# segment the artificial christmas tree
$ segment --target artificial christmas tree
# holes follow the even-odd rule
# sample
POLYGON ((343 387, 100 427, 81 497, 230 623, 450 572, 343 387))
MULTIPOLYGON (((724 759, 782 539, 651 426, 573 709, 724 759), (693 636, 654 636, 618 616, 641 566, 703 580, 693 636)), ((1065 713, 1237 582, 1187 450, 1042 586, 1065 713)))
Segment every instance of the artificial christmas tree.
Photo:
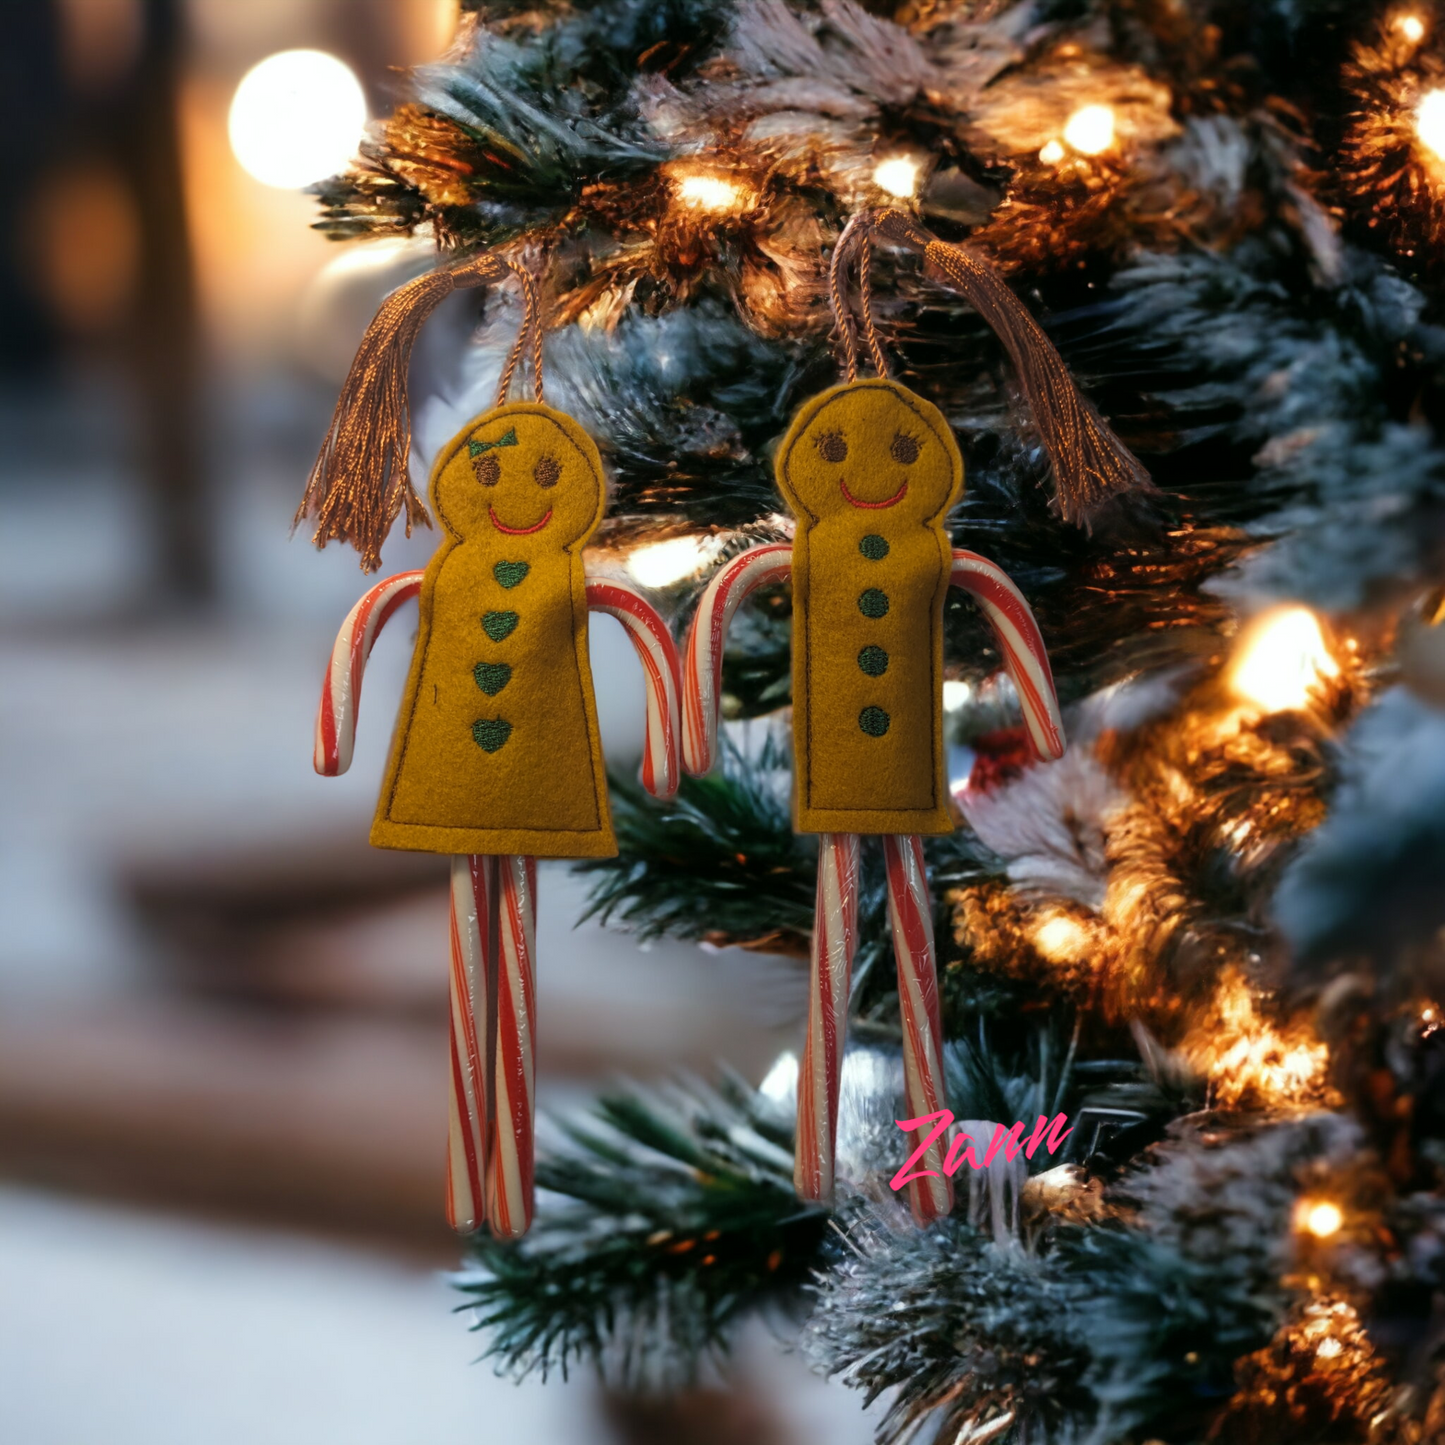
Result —
MULTIPOLYGON (((851 217, 877 210, 869 323, 901 383, 942 414, 962 453, 967 486, 947 533, 1012 576, 1038 618, 1064 708, 1065 754, 1039 762, 984 616, 955 591, 943 606, 950 831, 927 841, 956 1207, 920 1227, 889 1188, 905 1161, 903 1037, 879 845, 863 842, 832 1205, 793 1194, 796 1060, 782 1059, 758 1089, 738 1079, 608 1096, 537 1169, 539 1216, 522 1243, 479 1242, 465 1281, 490 1353, 519 1375, 588 1360, 621 1389, 686 1385, 749 1309, 785 1302, 815 1365, 889 1402, 880 1435, 974 1442, 1419 1441, 1445 1439, 1445 966, 1445 740, 1439 640, 1445 609, 1445 359, 1439 243, 1445 204, 1445 18, 1426 6, 1314 0, 943 0, 862 6, 853 0, 615 0, 479 10, 323 197, 323 228, 339 238, 424 231, 448 268, 487 250, 540 277, 547 391, 598 440, 612 495, 589 555, 618 569, 653 543, 680 543, 696 565, 654 596, 681 639, 716 566, 794 532, 771 481, 772 456, 803 400, 837 380, 828 268, 851 217), (1062 1115, 1072 1132, 1024 1151, 994 1129, 1062 1115)), ((792 830, 789 795, 790 593, 778 584, 757 590, 735 616, 718 683, 725 717, 772 720, 721 738, 721 768, 660 803, 622 776, 610 785, 619 857, 590 859, 596 909, 621 927, 808 957, 818 850, 792 830)), ((446 380, 468 415, 484 410, 517 328, 496 297, 475 302, 476 333, 446 380)))

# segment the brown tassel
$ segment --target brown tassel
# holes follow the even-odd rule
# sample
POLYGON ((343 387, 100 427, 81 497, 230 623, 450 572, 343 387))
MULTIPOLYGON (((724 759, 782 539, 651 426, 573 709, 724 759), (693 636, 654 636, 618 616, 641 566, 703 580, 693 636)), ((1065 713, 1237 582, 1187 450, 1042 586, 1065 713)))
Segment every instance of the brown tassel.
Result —
POLYGON ((1148 472, 1112 431, 1091 403, 1080 394, 1056 349, 992 264, 976 253, 938 240, 902 211, 886 210, 874 216, 875 232, 924 256, 926 274, 963 295, 1001 339, 1013 362, 1055 472, 1058 508, 1064 519, 1088 530, 1103 505, 1123 494, 1156 492, 1148 472))
POLYGON ((510 269, 503 260, 485 251, 456 266, 435 270, 398 288, 386 298, 366 332, 343 387, 295 519, 297 527, 309 516, 317 520, 313 540, 318 549, 335 538, 351 543, 361 555, 363 572, 378 570, 381 545, 404 507, 408 536, 414 523, 431 524, 426 510, 409 477, 410 421, 407 381, 413 344, 427 318, 451 292, 501 279, 510 269))

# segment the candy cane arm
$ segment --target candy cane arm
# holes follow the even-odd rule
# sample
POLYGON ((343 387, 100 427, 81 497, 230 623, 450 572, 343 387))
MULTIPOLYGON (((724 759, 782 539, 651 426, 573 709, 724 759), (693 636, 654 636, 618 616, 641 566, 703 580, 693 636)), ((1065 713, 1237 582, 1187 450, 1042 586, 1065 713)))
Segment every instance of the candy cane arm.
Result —
POLYGON ((1047 651, 1031 609, 1012 580, 997 565, 970 551, 954 550, 950 584, 967 592, 975 599, 991 627, 1003 653, 1005 665, 1019 695, 1029 735, 1039 756, 1048 760, 1062 756, 1065 745, 1061 716, 1047 651))
POLYGON ((792 544, 782 543, 756 547, 730 561, 712 578, 700 602, 686 642, 682 670, 683 765, 692 776, 704 776, 715 762, 723 645, 732 618, 741 602, 758 587, 787 581, 791 573, 792 544))
POLYGON ((649 793, 666 800, 676 793, 679 781, 680 703, 679 664, 675 642, 662 616, 630 584, 611 577, 593 577, 585 582, 588 607, 616 618, 623 626, 641 661, 646 682, 646 725, 644 754, 640 773, 641 781, 649 793))
POLYGON ((388 619, 404 603, 418 595, 424 573, 418 570, 398 574, 377 584, 353 607, 338 633, 323 686, 316 724, 314 756, 314 771, 324 776, 337 776, 348 771, 353 755, 357 711, 365 666, 376 639, 388 619))

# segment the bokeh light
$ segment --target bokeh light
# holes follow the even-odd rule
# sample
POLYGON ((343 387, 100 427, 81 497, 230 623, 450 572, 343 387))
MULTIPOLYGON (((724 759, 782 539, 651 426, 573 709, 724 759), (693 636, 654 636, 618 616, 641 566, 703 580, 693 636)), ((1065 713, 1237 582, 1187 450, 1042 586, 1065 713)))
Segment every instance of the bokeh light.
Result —
POLYGON ((878 187, 886 193, 900 199, 912 198, 916 190, 920 168, 916 160, 908 156, 894 156, 880 161, 874 169, 873 178, 878 187))
POLYGON ((228 127, 232 151, 242 167, 261 183, 281 189, 299 189, 341 171, 354 154, 367 118, 364 94, 355 73, 341 60, 323 51, 300 49, 276 53, 254 66, 240 81, 230 107, 228 127))
POLYGON ((1416 110, 1416 130, 1421 143, 1438 158, 1445 159, 1445 89, 1436 88, 1429 91, 1423 96, 1416 110))
POLYGON ((1115 142, 1115 118, 1113 108, 1104 104, 1091 104, 1078 109, 1069 118, 1064 129, 1064 140, 1076 151, 1089 156, 1097 156, 1108 150, 1115 142))
POLYGON ((1322 679, 1338 677, 1340 670, 1325 641, 1318 621, 1310 610, 1301 606, 1288 606, 1265 613, 1245 630, 1229 678, 1234 694, 1269 713, 1295 710, 1305 707, 1322 679))

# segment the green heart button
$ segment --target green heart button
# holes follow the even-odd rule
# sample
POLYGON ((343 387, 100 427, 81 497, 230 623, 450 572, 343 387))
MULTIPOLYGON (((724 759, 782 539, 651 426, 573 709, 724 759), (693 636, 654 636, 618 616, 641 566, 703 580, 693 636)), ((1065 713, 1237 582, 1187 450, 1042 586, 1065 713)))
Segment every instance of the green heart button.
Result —
POLYGON ((489 611, 482 617, 482 625, 489 638, 495 642, 500 642, 511 634, 519 622, 519 614, 514 611, 489 611))
POLYGON ((489 696, 494 696, 506 686, 512 674, 511 664, 480 662, 474 667, 474 677, 479 689, 489 696))
POLYGON ((510 589, 521 583, 530 572, 530 564, 523 561, 501 561, 495 563, 492 570, 495 578, 503 588, 510 589))
POLYGON ((499 717, 492 719, 479 719, 472 724, 472 734, 475 742, 487 753, 495 753, 508 741, 514 726, 508 721, 499 717))

